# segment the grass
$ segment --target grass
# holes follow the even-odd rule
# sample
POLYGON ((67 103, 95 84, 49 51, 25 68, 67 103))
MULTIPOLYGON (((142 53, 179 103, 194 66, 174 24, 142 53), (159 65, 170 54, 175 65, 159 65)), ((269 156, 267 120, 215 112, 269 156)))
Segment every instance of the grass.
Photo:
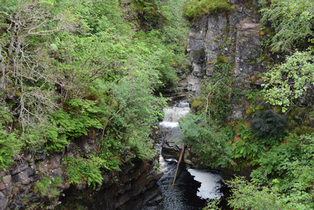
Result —
POLYGON ((192 21, 196 20, 203 16, 203 15, 216 13, 219 12, 228 12, 231 8, 231 7, 230 3, 226 0, 205 0, 197 1, 199 0, 195 0, 185 4, 183 7, 183 13, 186 18, 192 21))

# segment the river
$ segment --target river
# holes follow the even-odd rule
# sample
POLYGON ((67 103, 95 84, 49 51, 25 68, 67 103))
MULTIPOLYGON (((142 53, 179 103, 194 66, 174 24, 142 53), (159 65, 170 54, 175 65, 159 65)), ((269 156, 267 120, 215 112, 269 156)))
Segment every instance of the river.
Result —
MULTIPOLYGON (((217 199, 223 196, 223 194, 220 190, 224 184, 222 178, 217 171, 211 170, 203 170, 190 168, 183 163, 181 163, 178 173, 175 185, 172 187, 173 180, 177 165, 177 160, 172 158, 164 159, 161 151, 160 160, 161 170, 164 174, 160 180, 157 183, 163 198, 162 202, 159 204, 157 209, 162 210, 197 210, 205 207, 208 199, 217 199)), ((159 136, 160 140, 158 145, 161 149, 163 142, 167 139, 175 139, 179 145, 180 143, 182 135, 179 128, 178 120, 188 114, 190 109, 189 105, 186 101, 182 101, 169 108, 163 110, 165 114, 164 120, 159 123, 159 136)))

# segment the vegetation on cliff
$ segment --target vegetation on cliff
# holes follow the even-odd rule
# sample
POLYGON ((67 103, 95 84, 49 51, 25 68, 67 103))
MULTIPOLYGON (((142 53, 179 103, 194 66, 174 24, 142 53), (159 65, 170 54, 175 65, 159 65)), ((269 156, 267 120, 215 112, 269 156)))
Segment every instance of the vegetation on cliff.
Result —
MULTIPOLYGON (((200 96, 191 102, 194 113, 181 120, 180 125, 184 131, 186 145, 192 146, 191 150, 203 160, 203 164, 213 167, 229 167, 236 171, 250 167, 252 171, 250 181, 238 177, 228 182, 232 189, 232 195, 228 200, 229 206, 235 209, 313 209, 313 180, 313 166, 314 162, 313 143, 313 122, 314 104, 313 93, 313 55, 314 5, 313 1, 304 0, 300 1, 288 0, 281 0, 265 1, 261 0, 260 2, 263 25, 261 31, 267 29, 267 35, 269 39, 265 41, 264 50, 264 60, 268 67, 268 71, 262 76, 264 84, 260 87, 245 91, 236 89, 233 85, 235 81, 231 74, 224 74, 217 59, 214 71, 220 72, 220 78, 214 75, 210 78, 206 78, 200 96), (230 121, 227 117, 230 112, 228 105, 231 100, 233 104, 246 102, 245 114, 247 119, 230 121), (225 157, 220 157, 216 152, 225 157), (213 140, 213 136, 219 139, 213 140)), ((209 204, 206 209, 220 209, 216 201, 209 204)), ((194 10, 194 15, 200 14, 194 10)), ((196 4, 201 4, 199 0, 196 4)))
POLYGON ((228 12, 231 8, 231 7, 230 3, 226 0, 194 0, 186 3, 183 7, 183 13, 186 18, 193 21, 203 16, 203 15, 216 13, 221 12, 228 12))
MULTIPOLYGON (((66 159, 63 164, 67 167, 69 182, 76 184, 86 180, 88 184, 102 183, 101 170, 119 170, 120 156, 130 149, 136 152, 137 156, 145 160, 155 154, 149 136, 153 122, 158 121, 158 117, 163 115, 161 108, 165 106, 166 98, 154 96, 160 87, 177 82, 176 70, 173 64, 185 62, 184 51, 188 26, 182 17, 181 10, 184 1, 150 1, 82 0, 69 1, 65 0, 47 0, 41 1, 19 0, 3 0, 0 6, 0 156, 0 168, 7 171, 14 159, 22 150, 35 156, 39 153, 52 154, 56 152, 64 152, 69 143, 77 141, 78 137, 93 133, 97 146, 90 153, 66 159)), ((45 191, 39 183, 36 188, 44 195, 45 191)))

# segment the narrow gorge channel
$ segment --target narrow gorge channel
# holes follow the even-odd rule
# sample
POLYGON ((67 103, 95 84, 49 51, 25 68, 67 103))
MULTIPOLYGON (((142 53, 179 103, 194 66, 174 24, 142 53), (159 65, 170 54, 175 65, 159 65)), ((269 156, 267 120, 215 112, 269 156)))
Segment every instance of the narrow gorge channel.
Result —
POLYGON ((158 187, 160 190, 163 198, 162 202, 158 205, 158 209, 163 210, 192 210, 201 209, 205 207, 208 199, 216 199, 224 196, 220 189, 223 184, 222 178, 217 171, 210 171, 190 168, 192 167, 186 163, 190 161, 185 156, 180 165, 175 185, 172 188, 172 183, 174 178, 178 160, 178 152, 180 152, 182 143, 182 131, 180 130, 178 120, 188 114, 190 109, 189 104, 185 101, 181 101, 170 108, 164 109, 165 117, 163 121, 158 124, 159 129, 158 134, 159 142, 157 146, 161 149, 160 160, 161 170, 164 174, 157 183, 158 187))

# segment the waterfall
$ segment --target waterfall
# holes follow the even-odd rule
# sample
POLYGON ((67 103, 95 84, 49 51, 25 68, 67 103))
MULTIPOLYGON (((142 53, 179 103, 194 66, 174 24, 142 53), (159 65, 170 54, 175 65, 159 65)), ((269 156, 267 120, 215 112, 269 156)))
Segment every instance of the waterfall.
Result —
POLYGON ((173 106, 172 108, 164 108, 163 111, 165 114, 164 120, 160 123, 161 126, 166 127, 177 127, 179 119, 183 117, 188 114, 190 110, 189 103, 186 101, 181 101, 173 106))
MULTIPOLYGON (((187 169, 183 166, 180 167, 176 183, 172 189, 171 185, 173 180, 177 162, 177 160, 172 158, 168 159, 160 155, 160 160, 161 170, 164 174, 160 180, 157 183, 162 194, 163 200, 158 207, 159 210, 193 210, 202 209, 206 204, 207 199, 214 199, 219 198, 224 195, 218 191, 221 186, 222 179, 218 173, 211 172, 197 169, 187 169)), ((159 130, 162 142, 168 139, 176 139, 180 138, 180 131, 178 127, 178 123, 179 119, 185 116, 189 113, 190 109, 189 105, 187 101, 181 101, 170 108, 164 109, 165 116, 163 121, 159 123, 159 130)))

